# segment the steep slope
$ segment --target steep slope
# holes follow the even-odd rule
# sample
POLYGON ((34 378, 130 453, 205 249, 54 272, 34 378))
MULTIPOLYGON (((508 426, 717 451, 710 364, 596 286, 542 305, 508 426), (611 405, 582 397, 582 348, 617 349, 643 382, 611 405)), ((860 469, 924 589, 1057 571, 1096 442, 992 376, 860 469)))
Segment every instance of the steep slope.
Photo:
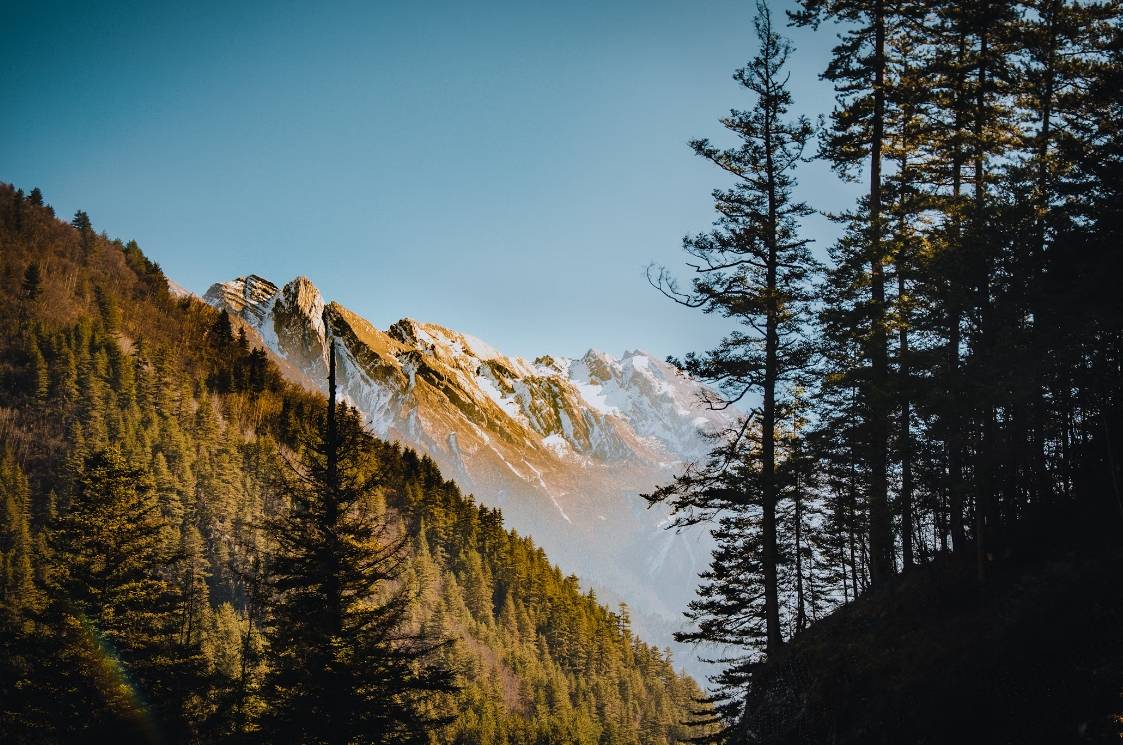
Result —
MULTIPOLYGON (((276 481, 324 414, 325 397, 285 382, 259 349, 241 343, 214 309, 191 297, 174 297, 160 269, 134 247, 94 236, 85 247, 75 229, 0 183, 0 497, 0 727, 4 742, 133 742, 112 729, 143 723, 145 741, 226 742, 255 739, 255 722, 272 703, 263 687, 261 572, 274 548, 261 525, 285 506, 276 481), (169 559, 129 569, 129 582, 172 588, 162 598, 176 623, 166 626, 143 622, 152 608, 131 608, 128 645, 104 632, 121 618, 91 613, 81 624, 59 624, 55 614, 71 602, 52 580, 82 561, 112 567, 114 558, 95 545, 83 553, 48 550, 56 516, 69 511, 87 455, 110 450, 122 454, 135 469, 135 482, 154 496, 160 531, 148 535, 169 559)), ((674 670, 661 651, 637 639, 621 619, 558 570, 534 542, 505 528, 498 512, 473 503, 426 458, 381 440, 372 444, 385 510, 394 529, 409 537, 402 582, 419 589, 409 609, 411 625, 454 642, 441 652, 461 673, 462 690, 441 704, 441 712, 458 714, 438 743, 681 743, 684 719, 698 688, 674 670)), ((314 296, 294 288, 283 309, 314 308, 314 296)), ((301 369, 316 371, 311 356, 301 369)))
POLYGON ((991 563, 985 588, 979 586, 973 565, 946 557, 897 577, 795 636, 783 654, 759 668, 737 742, 782 745, 829 742, 844 745, 903 745, 926 743, 1119 743, 1123 734, 1123 595, 1114 590, 1123 571, 1123 554, 1114 535, 1103 545, 1091 526, 1077 546, 1048 547, 1042 556, 991 563))
POLYGON ((593 349, 577 360, 545 355, 532 361, 505 356, 477 338, 434 324, 403 318, 384 332, 337 303, 325 303, 312 283, 302 276, 281 287, 254 274, 211 286, 205 301, 226 309, 257 330, 271 350, 313 380, 322 380, 329 341, 337 340, 341 353, 340 378, 343 395, 365 414, 375 433, 429 453, 445 472, 484 503, 502 508, 508 524, 534 537, 566 569, 632 605, 662 642, 669 639, 668 627, 676 625, 709 552, 708 536, 664 531, 665 511, 647 508, 637 495, 668 479, 675 468, 708 450, 703 432, 730 426, 732 414, 708 409, 701 401, 707 390, 666 363, 637 350, 616 359, 593 349))

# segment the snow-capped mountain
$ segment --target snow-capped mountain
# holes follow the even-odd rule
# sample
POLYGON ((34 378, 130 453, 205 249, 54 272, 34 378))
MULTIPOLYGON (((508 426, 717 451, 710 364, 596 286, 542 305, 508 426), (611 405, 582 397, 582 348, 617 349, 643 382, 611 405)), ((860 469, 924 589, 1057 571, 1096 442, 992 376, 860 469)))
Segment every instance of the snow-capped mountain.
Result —
POLYGON ((483 503, 502 508, 508 526, 530 536, 565 570, 632 606, 641 626, 643 615, 663 626, 652 641, 664 642, 669 627, 676 627, 709 555, 709 538, 702 533, 680 534, 664 530, 666 511, 648 508, 638 494, 667 481, 677 468, 709 450, 702 432, 730 425, 732 414, 709 409, 702 401, 707 389, 665 362, 640 351, 627 352, 618 359, 592 349, 578 360, 546 355, 531 361, 504 355, 477 338, 434 324, 402 319, 384 331, 337 303, 326 303, 311 281, 301 276, 281 287, 253 274, 211 286, 204 299, 242 319, 281 361, 283 370, 306 385, 325 385, 329 339, 336 339, 340 395, 362 412, 374 433, 429 454, 446 474, 483 503))

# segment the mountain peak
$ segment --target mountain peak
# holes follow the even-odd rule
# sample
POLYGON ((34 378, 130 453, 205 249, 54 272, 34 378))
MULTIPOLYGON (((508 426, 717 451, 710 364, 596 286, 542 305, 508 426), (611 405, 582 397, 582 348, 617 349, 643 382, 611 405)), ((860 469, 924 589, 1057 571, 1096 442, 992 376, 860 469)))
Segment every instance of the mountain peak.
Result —
POLYGON ((419 342, 418 330, 420 325, 417 321, 409 317, 403 317, 389 327, 386 332, 390 337, 400 342, 409 346, 417 346, 419 342))
POLYGON ((285 285, 285 289, 295 292, 313 294, 320 297, 320 292, 314 283, 306 275, 299 275, 285 285))
POLYGON ((598 383, 613 379, 613 371, 616 366, 616 360, 607 354, 595 348, 590 348, 580 361, 587 370, 589 382, 598 383))
POLYGON ((639 507, 635 496, 670 478, 681 465, 707 452, 709 444, 700 431, 728 425, 729 414, 707 412, 697 405, 701 384, 678 375, 671 365, 635 349, 617 359, 593 347, 580 359, 543 355, 531 361, 505 355, 477 337, 405 316, 382 332, 343 305, 327 303, 310 279, 299 275, 281 288, 254 274, 213 285, 205 299, 242 317, 259 331, 266 346, 311 385, 320 386, 326 374, 329 339, 337 340, 339 394, 362 412, 373 432, 432 456, 442 469, 485 504, 500 507, 511 525, 539 540, 559 562, 650 613, 674 620, 688 598, 661 587, 637 591, 652 572, 692 579, 701 568, 694 557, 708 553, 658 529, 664 515, 639 507))
POLYGON ((258 328, 268 312, 270 302, 277 292, 277 286, 270 281, 256 274, 249 274, 227 281, 213 284, 206 292, 203 299, 210 304, 219 307, 224 307, 229 311, 237 314, 258 328))
MULTIPOLYGON (((325 304, 322 295, 317 287, 306 277, 301 275, 286 284, 281 293, 285 307, 285 311, 289 313, 298 313, 306 318, 321 339, 325 338, 326 334, 323 318, 325 304)), ((278 309, 274 308, 275 314, 278 309)))

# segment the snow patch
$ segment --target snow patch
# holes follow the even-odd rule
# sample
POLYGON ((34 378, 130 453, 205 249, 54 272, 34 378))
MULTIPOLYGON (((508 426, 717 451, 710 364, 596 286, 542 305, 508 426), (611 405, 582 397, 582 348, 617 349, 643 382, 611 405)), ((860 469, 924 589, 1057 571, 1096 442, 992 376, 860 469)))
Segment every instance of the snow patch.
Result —
POLYGON ((559 433, 555 433, 542 438, 542 444, 557 455, 563 457, 572 453, 572 448, 568 441, 559 433))

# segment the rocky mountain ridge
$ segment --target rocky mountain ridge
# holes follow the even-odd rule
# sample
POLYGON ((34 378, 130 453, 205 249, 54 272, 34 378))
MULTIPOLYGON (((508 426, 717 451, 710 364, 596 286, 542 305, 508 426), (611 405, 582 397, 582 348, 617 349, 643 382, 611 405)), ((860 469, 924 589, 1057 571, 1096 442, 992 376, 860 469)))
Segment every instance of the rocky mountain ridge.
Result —
POLYGON ((508 525, 533 537, 564 570, 575 573, 608 599, 628 602, 654 642, 667 642, 709 556, 709 539, 704 533, 678 534, 664 530, 666 513, 648 508, 638 494, 666 481, 682 464, 704 455, 710 445, 702 433, 730 426, 733 414, 709 409, 703 402, 707 389, 665 362, 635 350, 616 358, 595 350, 575 359, 545 355, 532 361, 506 356, 477 338, 434 324, 404 318, 383 331, 336 302, 326 302, 311 281, 301 276, 281 287, 255 274, 212 285, 203 299, 227 310, 260 335, 261 341, 307 384, 322 385, 330 340, 337 342, 340 395, 363 413, 374 433, 431 455, 443 472, 485 504, 502 507, 508 525))

